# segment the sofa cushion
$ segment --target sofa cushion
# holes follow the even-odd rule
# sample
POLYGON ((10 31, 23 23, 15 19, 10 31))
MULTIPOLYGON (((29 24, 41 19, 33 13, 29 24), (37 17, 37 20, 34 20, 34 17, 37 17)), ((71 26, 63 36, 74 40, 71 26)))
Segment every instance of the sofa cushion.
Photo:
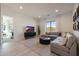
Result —
POLYGON ((69 56, 69 53, 62 50, 58 50, 58 49, 53 47, 51 51, 53 53, 57 54, 59 56, 69 56))
POLYGON ((68 38, 67 41, 66 47, 70 49, 75 40, 74 37, 73 38, 72 36, 68 38))
POLYGON ((53 41, 51 41, 51 43, 55 43, 59 45, 65 45, 67 40, 66 38, 58 37, 53 41))
POLYGON ((45 34, 49 35, 58 35, 60 33, 58 32, 52 32, 48 33, 45 34))
POLYGON ((50 47, 51 45, 51 50, 54 48, 59 50, 60 52, 60 50, 64 52, 67 52, 68 54, 69 50, 69 49, 64 46, 59 45, 55 43, 51 43, 50 47))

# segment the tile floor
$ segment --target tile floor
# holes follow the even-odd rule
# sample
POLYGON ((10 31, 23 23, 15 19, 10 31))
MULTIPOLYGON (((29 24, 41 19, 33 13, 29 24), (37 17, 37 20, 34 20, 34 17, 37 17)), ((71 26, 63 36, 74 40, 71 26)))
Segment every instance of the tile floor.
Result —
POLYGON ((50 50, 50 45, 43 45, 39 43, 39 37, 34 37, 36 38, 26 39, 28 40, 23 39, 19 40, 12 40, 8 42, 2 44, 2 46, 0 46, 0 56, 56 56, 56 55, 52 53, 51 55, 50 50))

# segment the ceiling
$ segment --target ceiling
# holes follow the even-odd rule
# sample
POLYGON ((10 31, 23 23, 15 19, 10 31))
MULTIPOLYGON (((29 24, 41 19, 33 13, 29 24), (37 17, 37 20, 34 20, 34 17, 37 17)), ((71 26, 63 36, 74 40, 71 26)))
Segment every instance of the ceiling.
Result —
POLYGON ((20 4, 13 3, 9 4, 11 3, 7 4, 6 2, 6 4, 2 4, 1 6, 1 10, 3 14, 7 13, 7 14, 11 13, 9 14, 14 13, 16 13, 28 16, 32 17, 36 17, 37 18, 39 16, 44 17, 53 15, 51 16, 55 16, 59 14, 63 14, 64 13, 73 11, 74 4, 72 3, 23 3, 25 4, 21 3, 23 4, 19 3, 20 4), (23 9, 22 10, 18 7, 21 6, 23 6, 23 9), (55 10, 60 10, 57 12, 55 12, 55 10))

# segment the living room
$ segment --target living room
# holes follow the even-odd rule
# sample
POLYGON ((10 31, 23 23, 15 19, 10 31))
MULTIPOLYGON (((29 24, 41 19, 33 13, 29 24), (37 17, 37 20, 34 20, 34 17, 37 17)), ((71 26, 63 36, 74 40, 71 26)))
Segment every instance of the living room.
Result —
MULTIPOLYGON (((51 43, 49 41, 48 45, 44 44, 40 44, 43 43, 45 43, 45 40, 44 41, 44 42, 40 42, 40 38, 42 38, 40 37, 45 38, 41 36, 43 36, 47 37, 46 39, 48 38, 47 35, 48 34, 52 33, 52 32, 65 33, 74 33, 78 38, 77 34, 78 36, 78 31, 74 31, 73 28, 73 16, 75 12, 77 7, 78 7, 78 4, 70 3, 63 3, 57 4, 59 3, 55 4, 57 3, 53 4, 55 3, 45 3, 47 4, 41 3, 40 4, 38 3, 35 4, 31 3, 27 4, 29 3, 22 4, 24 3, 21 4, 17 3, 12 4, 4 3, 5 4, 1 4, 1 17, 5 16, 9 18, 10 16, 12 19, 13 25, 12 23, 10 29, 13 26, 11 33, 12 33, 13 38, 10 39, 4 42, 3 43, 3 38, 2 41, 2 45, 3 49, 1 50, 3 50, 1 54, 0 55, 4 56, 4 55, 8 56, 7 55, 11 56, 10 55, 14 56, 13 55, 15 56, 16 54, 17 56, 19 55, 23 55, 27 56, 28 55, 35 56, 33 55, 38 56, 36 55, 41 56, 47 56, 45 55, 50 56, 58 56, 59 54, 58 55, 53 52, 53 53, 50 51, 51 47, 50 48, 51 43), (29 28, 34 28, 30 30, 28 30, 29 33, 29 31, 31 32, 32 31, 36 33, 34 37, 25 38, 24 33, 26 33, 28 28, 31 29, 29 28), (26 49, 26 51, 22 51, 24 50, 26 49), (10 48, 15 47, 12 49, 10 48), (45 50, 42 50, 43 49, 45 50)), ((71 54, 67 53, 69 54, 62 54, 65 55, 75 55, 75 54, 71 54)), ((76 49, 76 53, 75 51, 76 54, 76 56, 78 51, 76 49)), ((2 22, 4 19, 5 18, 2 18, 2 22)), ((6 27, 5 25, 3 29, 6 27)), ((60 55, 62 55, 61 52, 60 55)))

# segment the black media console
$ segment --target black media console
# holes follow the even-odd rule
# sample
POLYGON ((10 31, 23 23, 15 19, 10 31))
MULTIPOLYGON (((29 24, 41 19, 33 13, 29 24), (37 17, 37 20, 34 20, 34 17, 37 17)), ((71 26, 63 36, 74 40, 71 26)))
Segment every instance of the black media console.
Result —
POLYGON ((36 36, 36 32, 25 32, 24 35, 25 39, 36 36))

